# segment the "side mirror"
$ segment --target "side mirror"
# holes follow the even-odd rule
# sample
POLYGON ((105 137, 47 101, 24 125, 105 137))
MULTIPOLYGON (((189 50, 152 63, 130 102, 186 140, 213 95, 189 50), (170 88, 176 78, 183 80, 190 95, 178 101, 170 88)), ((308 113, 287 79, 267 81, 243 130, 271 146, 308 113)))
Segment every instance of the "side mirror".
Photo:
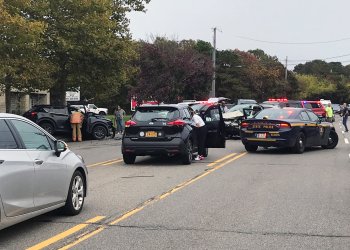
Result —
POLYGON ((64 141, 58 140, 54 142, 54 144, 55 154, 58 158, 62 152, 66 151, 68 147, 66 143, 64 141))

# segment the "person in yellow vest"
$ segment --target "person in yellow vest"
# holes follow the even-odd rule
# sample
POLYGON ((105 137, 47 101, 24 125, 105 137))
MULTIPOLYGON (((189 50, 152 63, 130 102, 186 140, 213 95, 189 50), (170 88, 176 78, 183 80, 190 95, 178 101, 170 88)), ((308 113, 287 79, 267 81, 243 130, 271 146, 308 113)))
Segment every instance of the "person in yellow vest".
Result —
POLYGON ((326 121, 329 122, 333 122, 334 116, 333 111, 333 107, 332 109, 331 103, 328 103, 327 107, 325 108, 326 114, 326 121))
POLYGON ((70 121, 72 129, 72 139, 74 143, 78 138, 79 143, 80 142, 82 141, 82 135, 81 130, 84 117, 84 116, 81 111, 75 110, 77 111, 72 111, 72 113, 70 117, 70 121))

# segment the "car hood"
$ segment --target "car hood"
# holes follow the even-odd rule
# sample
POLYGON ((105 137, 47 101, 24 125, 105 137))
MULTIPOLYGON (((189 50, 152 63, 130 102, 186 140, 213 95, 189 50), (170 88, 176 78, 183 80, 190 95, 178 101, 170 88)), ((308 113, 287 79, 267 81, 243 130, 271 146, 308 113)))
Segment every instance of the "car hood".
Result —
POLYGON ((223 118, 226 119, 233 119, 237 117, 241 117, 245 115, 240 111, 238 110, 235 111, 223 113, 223 118))

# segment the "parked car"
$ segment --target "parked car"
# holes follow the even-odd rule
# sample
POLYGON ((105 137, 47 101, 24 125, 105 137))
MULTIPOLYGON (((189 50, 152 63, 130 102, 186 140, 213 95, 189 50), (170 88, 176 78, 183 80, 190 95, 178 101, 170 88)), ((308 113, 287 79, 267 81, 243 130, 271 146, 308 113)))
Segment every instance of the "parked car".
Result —
POLYGON ((107 115, 108 113, 108 109, 106 108, 100 108, 98 107, 94 104, 87 104, 87 111, 90 112, 101 115, 107 115))
MULTIPOLYGON (((42 127, 51 134, 58 132, 69 134, 71 134, 70 118, 70 114, 75 110, 79 110, 78 108, 69 106, 38 105, 37 105, 32 108, 22 115, 36 123, 42 127)), ((115 133, 115 129, 111 120, 99 115, 89 112, 85 111, 84 119, 83 123, 82 128, 83 137, 91 136, 95 139, 100 140, 106 137, 114 137, 115 133)))
POLYGON ((332 149, 336 147, 338 143, 338 136, 332 123, 322 121, 315 113, 308 109, 302 108, 272 108, 270 109, 264 109, 251 119, 244 120, 241 124, 241 140, 248 152, 255 152, 259 147, 285 147, 290 148, 297 153, 303 153, 306 147, 320 146, 326 149, 332 149))
POLYGON ((237 105, 242 104, 257 104, 257 101, 253 99, 238 99, 237 101, 237 105))
POLYGON ((264 107, 258 104, 239 104, 234 106, 225 113, 223 113, 223 117, 225 124, 225 133, 227 138, 239 138, 240 136, 240 125, 242 121, 242 120, 247 119, 247 118, 264 109, 264 107))
POLYGON ((68 149, 67 145, 63 141, 57 140, 38 125, 23 117, 4 113, 0 113, 0 223, 0 229, 4 228, 42 214, 62 207, 67 214, 71 215, 75 215, 80 213, 83 207, 87 189, 87 169, 81 156, 77 155, 68 149))
POLYGON ((302 103, 303 107, 311 110, 318 116, 321 118, 325 119, 326 117, 325 106, 319 101, 302 101, 302 103))
POLYGON ((341 108, 340 104, 332 104, 332 106, 334 114, 340 114, 341 110, 341 108))
POLYGON ((302 102, 299 100, 289 100, 285 98, 280 98, 274 99, 276 98, 271 98, 266 101, 265 101, 260 105, 264 106, 268 105, 282 108, 285 107, 289 107, 302 108, 303 106, 302 102))
POLYGON ((106 108, 99 108, 94 104, 82 104, 78 102, 70 102, 70 106, 73 107, 77 108, 84 112, 90 112, 101 115, 107 115, 108 113, 108 109, 106 108))
POLYGON ((263 104, 267 104, 274 105, 280 107, 287 107, 304 108, 312 110, 313 112, 321 118, 325 119, 326 115, 325 111, 325 107, 322 105, 321 101, 317 101, 299 100, 289 100, 285 98, 280 98, 282 99, 269 99, 268 101, 264 101, 263 104))
MULTIPOLYGON (((137 108, 130 120, 125 123, 125 130, 122 141, 122 153, 125 164, 134 164, 136 156, 153 155, 178 155, 183 164, 191 164, 194 155, 198 153, 197 141, 195 139, 194 130, 191 126, 190 106, 183 104, 163 104, 159 105, 143 105, 137 108)), ((225 139, 224 122, 219 104, 209 103, 194 103, 191 108, 199 113, 205 122, 208 129, 206 144, 206 148, 225 148, 225 139)))

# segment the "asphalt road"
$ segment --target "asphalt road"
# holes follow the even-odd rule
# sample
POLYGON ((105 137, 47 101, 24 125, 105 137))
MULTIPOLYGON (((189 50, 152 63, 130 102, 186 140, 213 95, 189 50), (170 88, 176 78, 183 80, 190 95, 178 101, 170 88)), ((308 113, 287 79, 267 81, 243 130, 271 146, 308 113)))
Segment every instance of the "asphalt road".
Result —
POLYGON ((88 141, 80 143, 69 143, 70 148, 84 157, 89 169, 89 185, 88 196, 81 215, 73 217, 66 217, 53 212, 0 231, 0 249, 7 249, 99 249, 350 249, 350 160, 349 133, 343 133, 338 121, 335 124, 340 139, 337 148, 333 150, 325 150, 318 148, 307 150, 303 155, 293 154, 286 150, 260 150, 256 153, 246 153, 243 146, 239 140, 228 140, 226 149, 210 149, 209 156, 205 161, 195 162, 189 166, 180 165, 178 158, 138 157, 135 165, 126 166, 121 160, 120 140, 88 141))

